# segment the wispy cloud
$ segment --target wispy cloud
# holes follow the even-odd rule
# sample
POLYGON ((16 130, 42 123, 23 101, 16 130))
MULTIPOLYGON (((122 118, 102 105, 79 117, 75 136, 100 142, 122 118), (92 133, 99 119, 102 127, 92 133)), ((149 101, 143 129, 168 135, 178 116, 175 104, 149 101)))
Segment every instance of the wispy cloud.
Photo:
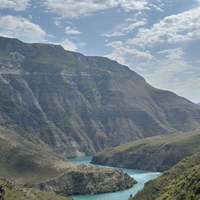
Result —
MULTIPOLYGON (((127 22, 131 22, 131 21, 135 22, 140 20, 136 19, 143 14, 142 13, 141 11, 137 11, 139 12, 135 13, 133 17, 130 17, 124 20, 127 22)), ((146 21, 146 20, 147 19, 143 20, 146 21)))
POLYGON ((15 10, 16 11, 20 11, 24 10, 28 7, 31 0, 0 0, 0 9, 10 8, 15 10))
POLYGON ((81 32, 75 29, 73 29, 69 26, 68 25, 65 29, 65 33, 70 34, 81 34, 81 32))
POLYGON ((142 26, 146 25, 146 21, 137 21, 137 22, 129 24, 121 24, 117 26, 113 32, 106 33, 102 33, 101 36, 110 37, 117 36, 121 36, 127 34, 131 32, 136 28, 140 26, 142 26))
POLYGON ((181 48, 177 48, 175 49, 166 49, 162 51, 156 52, 159 54, 165 54, 166 53, 167 54, 166 57, 167 58, 171 59, 169 60, 181 59, 181 56, 185 54, 185 52, 184 54, 181 48))
POLYGON ((166 54, 165 59, 163 60, 156 60, 156 59, 148 65, 148 71, 143 72, 143 68, 139 69, 141 68, 136 67, 136 69, 140 71, 142 76, 146 79, 147 82, 151 84, 151 85, 160 89, 163 89, 172 91, 176 93, 181 96, 185 97, 195 102, 199 102, 200 96, 200 95, 197 91, 199 90, 200 84, 200 80, 199 76, 200 68, 194 68, 191 64, 186 61, 182 60, 184 53, 181 48, 177 48, 175 49, 168 49, 161 51, 160 51, 156 53, 162 54, 166 54))
POLYGON ((81 42, 75 43, 68 39, 65 39, 60 42, 49 42, 51 43, 63 46, 64 49, 67 50, 72 51, 76 51, 78 47, 81 47, 85 45, 85 44, 81 42))
POLYGON ((0 34, 7 37, 11 37, 26 38, 28 41, 33 42, 44 41, 44 39, 47 35, 48 36, 45 31, 40 28, 41 27, 20 16, 15 16, 9 15, 7 16, 0 17, 0 34))
POLYGON ((155 85, 153 86, 159 85, 159 87, 164 88, 169 88, 169 86, 174 82, 171 80, 174 80, 175 76, 176 75, 183 72, 188 69, 190 68, 190 66, 187 62, 180 60, 170 60, 171 59, 167 60, 161 61, 160 60, 153 63, 150 65, 156 66, 155 72, 152 67, 151 69, 152 73, 151 73, 144 75, 150 84, 155 85))
POLYGON ((163 9, 161 9, 161 6, 163 6, 163 4, 160 5, 160 7, 154 4, 150 4, 152 3, 148 4, 158 11, 163 12, 163 9))
POLYGON ((124 46, 123 45, 122 41, 116 41, 106 44, 106 46, 111 46, 112 48, 116 48, 124 46))

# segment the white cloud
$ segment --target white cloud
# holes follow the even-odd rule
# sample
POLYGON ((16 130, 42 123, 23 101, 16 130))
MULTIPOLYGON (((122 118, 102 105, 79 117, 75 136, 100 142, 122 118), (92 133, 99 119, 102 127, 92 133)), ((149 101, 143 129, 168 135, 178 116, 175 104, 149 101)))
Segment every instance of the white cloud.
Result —
MULTIPOLYGON (((139 51, 136 49, 132 49, 128 46, 120 46, 116 48, 115 48, 112 54, 106 55, 106 57, 111 58, 109 59, 115 60, 122 64, 129 66, 131 68, 132 68, 137 65, 137 66, 141 64, 147 64, 151 59, 152 61, 153 57, 150 53, 149 51, 143 52, 139 51)), ((114 44, 113 47, 116 47, 114 44)))
MULTIPOLYGON (((158 11, 163 12, 163 11, 159 6, 152 4, 149 5, 151 6, 157 10, 158 11)), ((161 6, 162 6, 162 5, 161 4, 161 6)))
POLYGON ((133 0, 125 0, 127 1, 121 0, 120 3, 123 9, 124 7, 125 11, 128 11, 126 12, 133 10, 140 10, 149 9, 147 5, 148 5, 148 1, 146 0, 139 0, 141 1, 133 0))
POLYGON ((67 39, 63 40, 62 42, 58 43, 52 42, 52 43, 63 46, 64 49, 70 51, 76 51, 78 47, 81 47, 85 45, 84 43, 80 42, 77 44, 73 43, 71 40, 67 39))
POLYGON ((66 39, 60 43, 64 48, 66 50, 75 51, 77 49, 77 45, 75 44, 71 41, 67 39, 66 39))
POLYGON ((67 25, 65 33, 70 34, 81 34, 81 32, 75 29, 71 29, 71 28, 72 27, 68 26, 67 25))
POLYGON ((0 34, 7 37, 11 37, 24 38, 28 39, 28 41, 33 42, 44 41, 44 37, 47 36, 47 35, 44 30, 41 29, 40 26, 37 25, 32 23, 28 20, 20 16, 15 16, 10 15, 6 16, 0 17, 0 34))
POLYGON ((150 45, 150 46, 163 45, 168 43, 171 44, 177 43, 185 41, 189 41, 193 40, 200 39, 200 7, 198 7, 188 11, 175 15, 168 16, 159 22, 153 25, 150 29, 144 28, 139 29, 139 31, 136 37, 127 41, 129 42, 127 43, 134 44, 141 46, 150 45))
POLYGON ((63 28, 63 27, 60 21, 55 21, 55 25, 61 28, 63 28))
POLYGON ((77 1, 71 0, 45 0, 42 4, 46 7, 47 11, 55 13, 59 15, 63 18, 76 18, 89 15, 97 11, 106 10, 104 9, 114 8, 118 6, 120 6, 126 11, 136 10, 140 10, 149 9, 148 6, 148 0, 139 0, 141 1, 135 0, 125 0, 127 1, 121 0, 75 0, 77 1))
POLYGON ((29 5, 30 0, 0 0, 0 9, 11 8, 15 10, 16 11, 21 11, 26 9, 29 5))
POLYGON ((106 44, 106 46, 111 46, 113 48, 117 48, 123 46, 123 45, 122 41, 116 41, 106 44))
MULTIPOLYGON (((139 21, 137 19, 141 14, 142 16, 142 12, 140 11, 139 11, 133 15, 135 16, 131 18, 130 17, 124 20, 128 22, 135 21, 133 22, 139 21)), ((146 19, 145 20, 146 22, 146 19)))
POLYGON ((121 24, 117 26, 113 32, 107 33, 102 33, 101 36, 110 37, 117 36, 121 36, 127 34, 131 32, 136 28, 140 26, 143 26, 147 23, 144 21, 139 21, 134 23, 128 24, 121 24))
POLYGON ((185 54, 181 49, 182 48, 177 48, 175 49, 168 49, 161 51, 157 52, 158 54, 162 54, 166 53, 169 55, 166 55, 166 58, 169 58, 170 60, 181 59, 181 56, 185 54))

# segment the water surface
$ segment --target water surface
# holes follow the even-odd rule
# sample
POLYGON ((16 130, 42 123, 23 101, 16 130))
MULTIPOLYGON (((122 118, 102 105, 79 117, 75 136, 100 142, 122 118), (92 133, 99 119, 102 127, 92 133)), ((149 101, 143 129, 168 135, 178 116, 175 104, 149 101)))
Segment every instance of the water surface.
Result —
MULTIPOLYGON (((138 170, 129 169, 121 168, 117 168, 123 170, 123 172, 128 174, 135 179, 138 183, 131 188, 126 190, 112 193, 101 194, 93 195, 79 195, 69 196, 75 200, 128 200, 128 199, 132 193, 133 197, 137 192, 143 188, 146 181, 153 179, 161 175, 161 173, 157 172, 150 172, 138 170)), ((85 156, 87 157, 82 157, 70 159, 68 159, 75 163, 80 163, 90 165, 95 165, 90 163, 92 156, 85 156)), ((117 169, 113 167, 111 167, 114 169, 117 169)), ((102 165, 97 165, 100 166, 102 165)))

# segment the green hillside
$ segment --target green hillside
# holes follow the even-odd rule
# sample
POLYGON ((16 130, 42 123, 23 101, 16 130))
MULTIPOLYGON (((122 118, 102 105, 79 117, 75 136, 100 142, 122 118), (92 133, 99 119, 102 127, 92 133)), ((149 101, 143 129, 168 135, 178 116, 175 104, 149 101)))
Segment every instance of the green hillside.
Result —
POLYGON ((200 153, 198 153, 191 157, 187 157, 180 162, 172 168, 170 170, 166 171, 159 177, 146 183, 144 188, 140 191, 133 197, 128 199, 131 200, 166 200, 199 200, 200 198, 200 153))
POLYGON ((134 141, 132 142, 118 147, 107 149, 98 153, 93 157, 91 162, 97 164, 107 165, 109 166, 120 167, 152 171, 164 171, 170 168, 187 156, 190 156, 199 152, 200 150, 200 131, 195 131, 191 132, 177 134, 165 135, 156 136, 134 141))

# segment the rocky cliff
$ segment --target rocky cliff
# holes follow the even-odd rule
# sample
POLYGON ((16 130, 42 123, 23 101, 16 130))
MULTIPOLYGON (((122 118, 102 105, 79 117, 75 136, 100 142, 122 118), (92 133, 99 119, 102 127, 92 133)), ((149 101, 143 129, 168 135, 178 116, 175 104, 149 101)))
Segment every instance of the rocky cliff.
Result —
POLYGON ((136 169, 150 171, 155 171, 164 172, 172 167, 184 158, 195 154, 200 151, 199 143, 200 145, 200 131, 195 132, 190 132, 178 134, 164 135, 160 136, 156 136, 149 138, 139 140, 123 145, 119 147, 111 148, 100 152, 93 156, 91 163, 117 167, 136 169))
POLYGON ((8 128, 16 132, 31 142, 44 146, 51 149, 55 152, 66 157, 92 155, 106 148, 117 146, 135 140, 151 136, 200 129, 200 107, 182 98, 171 92, 156 89, 147 84, 143 78, 125 66, 119 64, 106 58, 100 57, 88 57, 78 53, 66 51, 60 46, 41 44, 27 44, 15 39, 11 39, 0 37, 0 125, 8 128))

